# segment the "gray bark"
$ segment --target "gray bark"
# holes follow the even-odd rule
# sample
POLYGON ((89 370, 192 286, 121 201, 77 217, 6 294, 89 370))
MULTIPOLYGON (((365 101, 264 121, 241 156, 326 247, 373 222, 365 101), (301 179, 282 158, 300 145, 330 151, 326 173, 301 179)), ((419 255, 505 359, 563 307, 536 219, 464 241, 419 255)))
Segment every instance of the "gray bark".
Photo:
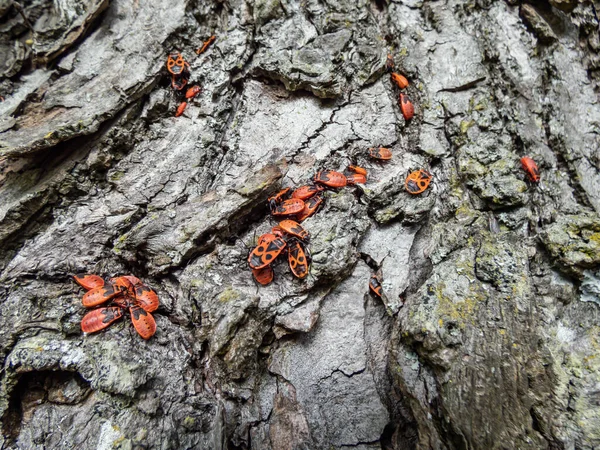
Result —
POLYGON ((600 106, 598 102, 600 27, 595 5, 588 1, 467 1, 359 0, 55 1, 37 0, 26 4, 0 0, 0 96, 0 235, 0 408, 2 449, 332 449, 600 449, 600 106), (294 279, 284 261, 275 264, 275 282, 258 288, 247 265, 248 247, 273 225, 265 199, 282 187, 307 183, 319 168, 341 169, 356 162, 370 171, 367 185, 327 193, 324 209, 304 223, 311 236, 312 270, 305 282, 294 279), (94 335, 80 332, 82 290, 71 279, 78 272, 109 276, 133 273, 160 294, 157 334, 147 342, 138 336, 127 318, 94 335), (191 66, 191 82, 204 90, 179 119, 164 63, 168 52, 181 50, 191 66), (388 52, 410 83, 407 92, 417 108, 414 120, 405 122, 384 65, 388 52), (413 196, 403 190, 407 170, 424 167, 435 175, 429 195, 413 196), (365 254, 381 264, 384 299, 373 298, 367 290, 371 272, 365 254), (541 184, 527 183, 518 160, 529 154, 540 166, 541 184), (381 164, 366 157, 368 147, 391 147, 394 159, 381 164), (194 52, 213 33, 218 39, 199 57, 194 52))

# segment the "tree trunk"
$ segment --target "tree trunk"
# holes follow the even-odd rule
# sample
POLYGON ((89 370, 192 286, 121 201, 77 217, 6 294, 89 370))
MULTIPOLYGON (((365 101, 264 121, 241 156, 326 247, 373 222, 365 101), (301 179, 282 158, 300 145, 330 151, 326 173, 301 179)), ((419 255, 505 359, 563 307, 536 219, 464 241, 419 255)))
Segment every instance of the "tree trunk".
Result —
POLYGON ((0 2, 0 75, 0 301, 0 411, 3 449, 379 449, 592 449, 600 447, 600 107, 598 96, 600 33, 595 4, 587 1, 393 0, 201 0, 35 0, 28 3, 0 2), (286 255, 273 264, 276 279, 265 288, 254 283, 247 254, 278 220, 270 215, 267 198, 282 188, 308 184, 319 169, 342 171, 351 163, 368 169, 368 183, 325 191, 322 210, 302 224, 310 234, 311 272, 303 281, 290 274, 286 255), (76 273, 92 273, 107 278, 132 273, 160 295, 156 334, 146 342, 135 331, 128 316, 96 334, 81 334, 83 290, 72 281, 76 273), (190 84, 203 87, 181 117, 173 117, 182 98, 173 90, 165 62, 175 49, 190 63, 190 84), (410 85, 402 91, 416 107, 413 120, 405 120, 385 65, 389 54, 410 85), (406 174, 421 168, 434 176, 424 193, 412 195, 405 190, 406 174), (539 166, 540 183, 529 181, 519 160, 529 155, 539 166), (368 148, 384 146, 393 152, 389 162, 370 158, 368 148), (369 293, 369 279, 379 275, 383 298, 369 293), (199 56, 195 51, 213 34, 217 39, 199 56))

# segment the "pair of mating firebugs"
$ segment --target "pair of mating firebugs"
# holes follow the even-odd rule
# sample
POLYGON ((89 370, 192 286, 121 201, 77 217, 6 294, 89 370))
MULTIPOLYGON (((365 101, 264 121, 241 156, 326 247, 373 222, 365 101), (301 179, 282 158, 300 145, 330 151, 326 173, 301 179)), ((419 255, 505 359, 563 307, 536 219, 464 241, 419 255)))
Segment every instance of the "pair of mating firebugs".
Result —
POLYGON ((367 172, 364 168, 354 165, 348 165, 346 174, 330 170, 322 170, 317 172, 313 179, 314 183, 321 185, 324 187, 336 189, 348 186, 352 186, 358 184, 365 184, 367 181, 367 172))
POLYGON ((302 186, 293 191, 290 196, 290 188, 286 188, 280 191, 275 195, 269 198, 268 202, 273 216, 294 216, 298 222, 301 222, 315 213, 322 204, 323 200, 322 191, 327 188, 337 189, 350 185, 354 185, 358 183, 366 184, 367 178, 367 172, 364 168, 352 165, 348 167, 349 174, 342 173, 330 170, 321 170, 314 176, 313 180, 314 184, 302 186))
MULTIPOLYGON (((394 69, 394 63, 392 55, 388 54, 386 62, 386 67, 387 71, 391 73, 391 79, 394 84, 401 90, 407 88, 409 84, 407 78, 400 74, 393 71, 394 69)), ((407 95, 400 92, 398 102, 403 115, 406 121, 408 121, 412 119, 414 115, 414 106, 407 95)))

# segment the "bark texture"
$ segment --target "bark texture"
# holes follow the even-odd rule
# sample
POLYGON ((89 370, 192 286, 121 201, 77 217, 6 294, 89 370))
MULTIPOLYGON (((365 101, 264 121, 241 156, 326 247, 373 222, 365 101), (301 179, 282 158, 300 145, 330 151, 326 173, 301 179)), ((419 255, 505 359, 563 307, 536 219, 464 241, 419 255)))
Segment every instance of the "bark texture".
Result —
POLYGON ((35 0, 20 4, 5 0, 0 2, 0 120, 0 403, 1 449, 329 449, 336 448, 417 450, 514 449, 600 449, 600 106, 598 98, 600 34, 596 6, 591 1, 391 0, 111 0, 35 0), (304 223, 311 236, 312 272, 304 282, 294 279, 283 261, 275 265, 275 283, 258 289, 246 264, 248 247, 273 225, 265 199, 281 187, 307 183, 319 167, 340 170, 353 161, 370 170, 367 185, 327 193, 323 210, 304 223), (95 335, 81 335, 82 293, 70 276, 82 272, 108 276, 133 273, 160 294, 157 334, 147 342, 140 339, 126 319, 95 335), (191 64, 191 83, 201 84, 204 90, 180 118, 173 117, 176 104, 165 69, 166 55, 177 48, 191 64), (417 108, 414 120, 405 122, 384 66, 388 52, 411 83, 407 91, 417 108), (412 196, 403 190, 407 170, 424 167, 435 175, 430 195, 412 196), (368 295, 369 257, 381 264, 384 301, 368 295), (538 187, 526 182, 518 160, 527 154, 537 161, 543 177, 538 187), (366 158, 366 149, 379 145, 392 148, 394 159, 384 164, 366 158), (218 39, 199 57, 194 51, 213 33, 218 39))

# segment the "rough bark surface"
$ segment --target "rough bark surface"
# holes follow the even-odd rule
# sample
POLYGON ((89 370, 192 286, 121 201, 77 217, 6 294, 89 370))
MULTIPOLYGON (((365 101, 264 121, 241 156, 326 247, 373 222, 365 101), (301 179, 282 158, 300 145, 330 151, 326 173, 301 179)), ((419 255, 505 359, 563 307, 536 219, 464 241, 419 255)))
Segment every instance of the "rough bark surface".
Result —
POLYGON ((599 21, 595 5, 590 1, 390 0, 170 0, 36 0, 22 4, 0 1, 0 125, 0 449, 399 449, 600 449, 600 186, 599 21), (272 227, 265 199, 281 187, 308 182, 318 168, 342 169, 353 161, 370 170, 367 185, 327 193, 324 209, 304 223, 311 235, 312 271, 307 281, 296 281, 282 262, 275 265, 275 283, 257 288, 245 261, 255 237, 272 227), (70 276, 83 271, 109 277, 132 272, 160 294, 156 336, 143 342, 126 319, 95 335, 81 335, 82 292, 70 276), (172 49, 181 50, 191 66, 192 81, 204 90, 179 119, 164 64, 172 49), (405 122, 384 65, 388 52, 411 83, 407 91, 417 108, 414 120, 405 122), (412 196, 403 190, 407 170, 425 166, 435 175, 430 195, 412 196), (367 255, 382 265, 384 301, 369 296, 367 255), (526 182, 518 160, 527 154, 537 161, 543 177, 538 186, 526 182), (366 148, 381 145, 393 149, 394 159, 382 165, 366 158, 366 148), (199 57, 194 51, 213 33, 218 39, 199 57))

